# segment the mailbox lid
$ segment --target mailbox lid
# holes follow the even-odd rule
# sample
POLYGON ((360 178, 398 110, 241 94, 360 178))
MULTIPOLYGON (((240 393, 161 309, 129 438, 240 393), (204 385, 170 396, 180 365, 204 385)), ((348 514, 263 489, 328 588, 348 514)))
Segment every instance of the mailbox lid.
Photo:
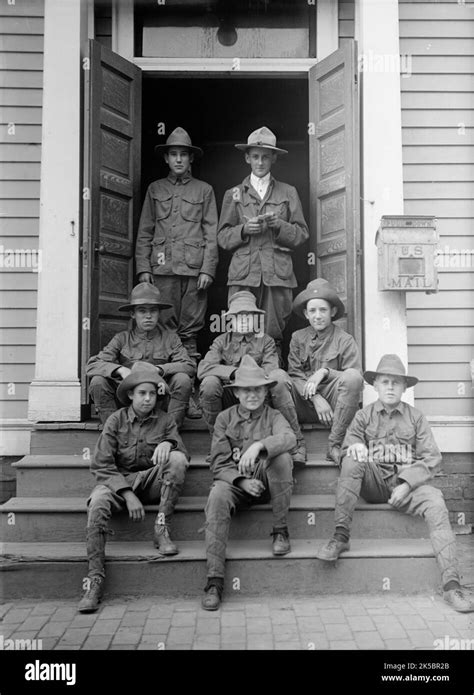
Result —
POLYGON ((439 236, 436 226, 436 218, 432 216, 383 215, 381 219, 380 225, 376 235, 376 244, 427 244, 435 246, 439 243, 439 236))

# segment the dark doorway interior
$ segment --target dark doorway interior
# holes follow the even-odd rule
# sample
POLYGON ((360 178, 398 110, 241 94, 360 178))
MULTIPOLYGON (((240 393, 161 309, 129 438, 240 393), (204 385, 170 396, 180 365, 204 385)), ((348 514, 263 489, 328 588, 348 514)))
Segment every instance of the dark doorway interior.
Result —
MULTIPOLYGON (((194 143, 204 148, 204 157, 193 165, 193 175, 211 184, 214 188, 219 212, 225 190, 242 181, 250 173, 242 152, 233 147, 235 143, 246 141, 250 132, 265 124, 277 135, 278 144, 289 151, 288 155, 279 158, 271 170, 276 179, 295 185, 301 199, 306 219, 309 225, 308 101, 308 86, 306 77, 238 77, 212 78, 145 75, 143 83, 142 200, 150 182, 167 175, 167 168, 163 160, 154 155, 154 146, 164 141, 167 136, 178 124, 188 130, 194 143), (159 123, 164 123, 166 135, 159 135, 157 131, 159 123)), ((218 313, 227 306, 227 271, 230 258, 221 250, 217 277, 209 293, 208 315, 218 313)), ((293 260, 299 289, 308 282, 307 247, 294 252, 293 260)), ((203 355, 215 336, 204 329, 199 346, 203 355)), ((284 355, 292 332, 303 324, 293 317, 286 330, 287 336, 284 355)))

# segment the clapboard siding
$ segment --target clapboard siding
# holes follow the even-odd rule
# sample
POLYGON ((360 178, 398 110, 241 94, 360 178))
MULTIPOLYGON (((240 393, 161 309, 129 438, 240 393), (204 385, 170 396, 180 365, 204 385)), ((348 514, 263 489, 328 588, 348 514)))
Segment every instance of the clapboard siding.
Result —
POLYGON ((28 388, 34 376, 37 292, 37 273, 33 272, 31 253, 38 249, 42 106, 44 6, 42 0, 19 0, 12 6, 5 2, 0 4, 0 187, 1 251, 23 251, 23 267, 3 267, 8 256, 1 256, 0 286, 0 418, 27 418, 28 388))

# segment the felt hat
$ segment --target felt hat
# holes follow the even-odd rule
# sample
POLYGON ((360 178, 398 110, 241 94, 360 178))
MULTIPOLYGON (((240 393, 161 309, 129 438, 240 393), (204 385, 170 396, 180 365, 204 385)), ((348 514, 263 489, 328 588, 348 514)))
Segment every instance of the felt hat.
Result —
POLYGON ((161 153, 168 150, 171 147, 183 147, 187 148, 199 156, 203 156, 203 151, 200 147, 192 145, 192 142, 190 137, 186 130, 181 127, 177 127, 171 132, 166 141, 166 143, 155 146, 155 153, 161 153))
POLYGON ((232 295, 228 302, 228 311, 223 315, 234 315, 242 312, 259 314, 263 314, 266 312, 256 307, 256 299, 254 295, 247 290, 241 290, 232 295))
POLYGON ((287 150, 276 147, 276 136, 272 131, 265 126, 264 126, 253 131, 249 136, 246 144, 236 144, 235 147, 240 150, 246 150, 252 147, 260 147, 281 154, 288 154, 287 150))
POLYGON ((293 301, 293 312, 304 318, 303 312, 306 308, 307 302, 312 299, 324 299, 337 309, 336 313, 332 320, 334 321, 344 316, 345 312, 345 308, 343 303, 332 286, 330 285, 328 281, 322 278, 318 278, 309 282, 305 290, 299 293, 293 301))
POLYGON ((231 384, 225 385, 224 388, 230 388, 241 387, 243 388, 265 386, 272 387, 277 384, 277 380, 270 380, 261 367, 260 368, 251 356, 246 354, 242 359, 239 366, 234 374, 234 379, 231 384))
POLYGON ((120 306, 118 310, 122 312, 127 312, 140 305, 155 305, 162 309, 170 308, 172 305, 168 303, 161 301, 159 289, 147 282, 142 282, 135 286, 132 290, 128 304, 120 306))
POLYGON ((159 374, 155 366, 146 362, 140 361, 133 364, 130 373, 119 385, 117 389, 117 398, 125 405, 129 405, 130 401, 127 393, 141 383, 151 383, 156 385, 158 390, 158 397, 163 398, 167 396, 168 392, 167 384, 159 374))
POLYGON ((377 367, 376 371, 366 371, 363 376, 366 382, 372 385, 377 375, 384 375, 397 376, 405 378, 407 383, 407 387, 414 386, 419 380, 415 377, 407 375, 405 368, 400 358, 395 354, 385 354, 381 358, 377 367))

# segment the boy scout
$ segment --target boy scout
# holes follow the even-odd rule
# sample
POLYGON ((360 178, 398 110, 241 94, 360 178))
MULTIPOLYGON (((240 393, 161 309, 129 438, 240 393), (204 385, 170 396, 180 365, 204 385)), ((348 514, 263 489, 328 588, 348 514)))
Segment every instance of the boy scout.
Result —
POLYGON ((139 283, 132 291, 129 304, 119 307, 120 311, 129 312, 136 325, 132 330, 123 331, 115 335, 106 347, 97 355, 90 358, 86 366, 86 374, 92 377, 89 388, 90 394, 99 414, 102 424, 120 405, 115 395, 120 379, 126 379, 134 362, 143 361, 155 365, 156 372, 164 378, 168 385, 170 396, 168 411, 174 418, 178 426, 181 426, 187 409, 192 388, 192 381, 196 372, 195 362, 188 354, 175 332, 164 328, 159 322, 160 310, 170 305, 161 300, 160 290, 147 283, 139 283))
POLYGON ((249 355, 244 355, 235 376, 232 386, 239 403, 220 413, 216 420, 211 449, 211 469, 215 478, 206 507, 206 527, 207 583, 201 606, 206 610, 216 610, 220 604, 224 582, 225 553, 231 518, 235 510, 256 503, 271 502, 273 514, 273 554, 278 556, 287 554, 290 550, 287 520, 292 488, 292 460, 289 453, 295 446, 296 438, 286 419, 280 413, 265 405, 267 389, 274 387, 276 382, 271 380, 249 355))
POLYGON ((275 180, 271 175, 271 168, 278 154, 287 154, 286 150, 276 147, 276 136, 265 126, 251 133, 246 144, 235 144, 236 149, 245 151, 245 161, 250 165, 251 173, 242 183, 226 192, 223 201, 218 230, 218 244, 224 249, 233 253, 228 275, 229 298, 236 292, 243 289, 251 291, 256 297, 258 307, 265 311, 265 332, 274 339, 279 350, 284 328, 291 313, 292 289, 297 286, 290 253, 307 240, 309 235, 298 194, 294 187, 275 180))
POLYGON ((364 378, 377 392, 378 400, 357 412, 344 440, 342 465, 336 494, 335 535, 318 552, 316 556, 323 560, 333 561, 350 548, 349 538, 353 514, 360 493, 367 502, 391 504, 398 511, 425 518, 428 524, 430 536, 442 577, 444 600, 458 612, 474 612, 474 601, 467 591, 461 589, 457 563, 455 538, 450 526, 448 512, 441 491, 429 484, 441 463, 441 456, 426 418, 420 411, 401 400, 405 389, 417 383, 418 379, 407 375, 403 364, 397 355, 389 354, 382 357, 375 371, 365 371, 364 378))
POLYGON ((142 210, 136 244, 136 266, 138 280, 153 283, 158 286, 164 300, 172 308, 162 316, 166 326, 176 330, 183 344, 192 357, 196 354, 196 336, 204 325, 207 302, 207 290, 214 278, 218 260, 216 236, 217 226, 217 211, 214 193, 210 185, 194 178, 191 173, 191 165, 195 157, 203 154, 202 150, 192 144, 190 136, 183 128, 178 127, 168 136, 166 144, 156 146, 155 151, 162 153, 169 168, 168 177, 153 182, 148 188, 142 210))
POLYGON ((224 384, 229 384, 244 355, 249 354, 264 371, 265 375, 277 382, 269 391, 270 402, 288 421, 297 439, 297 447, 291 453, 295 464, 304 464, 306 460, 306 450, 291 393, 291 382, 287 374, 279 368, 277 353, 274 340, 263 332, 263 323, 264 311, 257 308, 254 295, 244 290, 232 295, 229 301, 229 308, 225 315, 228 331, 215 339, 206 355, 200 363, 198 369, 198 377, 201 381, 200 393, 203 416, 212 435, 216 418, 223 408, 236 404, 238 400, 230 389, 224 389, 224 384))
POLYGON ((87 546, 89 569, 85 592, 79 604, 79 612, 95 612, 102 596, 105 580, 105 546, 108 522, 112 513, 126 508, 132 521, 143 521, 145 517, 144 504, 160 504, 154 527, 153 542, 162 555, 175 555, 178 551, 169 534, 170 520, 183 483, 188 462, 188 457, 174 421, 171 416, 157 408, 157 398, 162 398, 166 391, 166 384, 152 365, 140 362, 134 364, 130 372, 118 387, 117 395, 124 407, 112 414, 107 421, 97 443, 91 468, 97 482, 88 501, 87 546))
POLYGON ((306 328, 295 332, 291 340, 288 361, 288 371, 293 383, 293 391, 299 422, 319 422, 330 428, 327 459, 339 463, 339 452, 346 430, 358 409, 360 394, 363 383, 359 350, 352 336, 332 323, 345 314, 345 307, 330 284, 321 278, 309 283, 306 289, 295 298, 293 308, 295 313, 307 319, 310 325, 306 328))

